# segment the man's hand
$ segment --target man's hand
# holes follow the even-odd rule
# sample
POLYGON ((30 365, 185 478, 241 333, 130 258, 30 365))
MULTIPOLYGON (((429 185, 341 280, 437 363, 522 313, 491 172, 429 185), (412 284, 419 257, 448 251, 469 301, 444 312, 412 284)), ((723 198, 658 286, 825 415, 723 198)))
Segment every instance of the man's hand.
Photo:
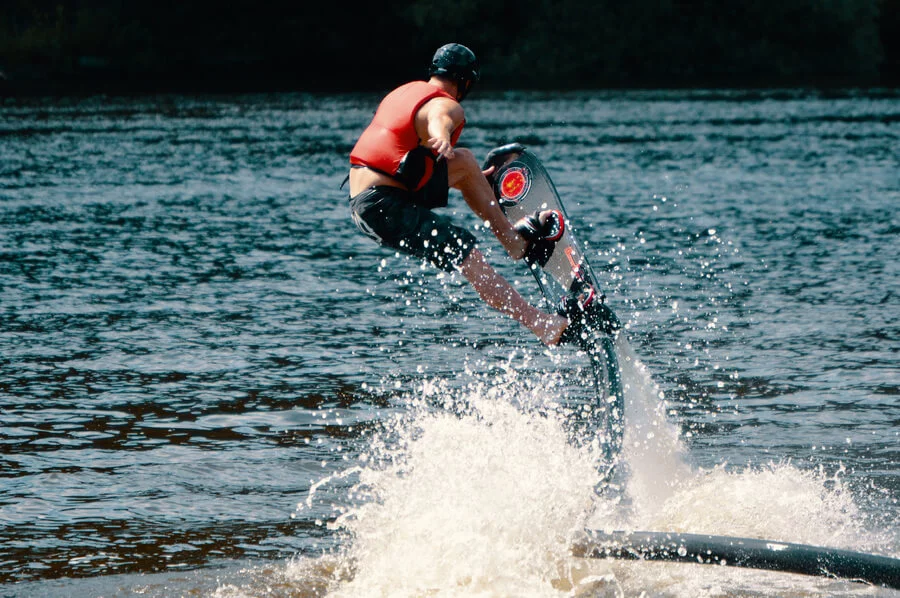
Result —
POLYGON ((428 141, 431 148, 434 151, 441 157, 448 159, 453 158, 454 156, 453 148, 449 138, 431 137, 428 141))

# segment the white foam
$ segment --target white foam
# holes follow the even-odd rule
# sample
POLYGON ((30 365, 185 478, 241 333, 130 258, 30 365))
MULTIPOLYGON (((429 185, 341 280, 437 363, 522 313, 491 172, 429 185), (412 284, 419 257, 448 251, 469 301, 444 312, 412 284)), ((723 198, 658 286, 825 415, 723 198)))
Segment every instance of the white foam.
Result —
MULTIPOLYGON (((691 468, 676 425, 668 419, 658 386, 624 340, 618 347, 624 378, 627 425, 623 452, 625 477, 622 492, 595 497, 597 455, 589 442, 572 443, 565 410, 553 402, 561 385, 551 376, 534 381, 511 365, 493 379, 476 381, 460 389, 438 379, 419 389, 405 412, 386 423, 384 429, 370 438, 370 451, 351 496, 357 500, 331 526, 348 535, 342 552, 337 557, 333 596, 550 596, 667 594, 669 588, 693 579, 692 595, 727 595, 729 582, 744 585, 767 574, 726 571, 698 573, 694 567, 579 560, 569 554, 572 539, 583 528, 689 532, 744 536, 852 548, 864 536, 857 507, 840 481, 784 463, 731 472, 724 465, 707 471, 691 468)), ((802 581, 804 588, 814 590, 816 581, 802 581)))
POLYGON ((353 580, 336 590, 336 596, 382 595, 387 588, 392 596, 419 595, 440 591, 441 596, 524 595, 547 591, 567 573, 559 571, 568 551, 572 531, 580 528, 591 505, 597 474, 591 449, 570 446, 562 417, 556 411, 533 407, 544 402, 540 389, 515 389, 507 382, 497 385, 516 395, 516 405, 497 396, 497 386, 481 385, 465 390, 455 403, 464 413, 428 409, 420 402, 413 417, 395 421, 393 440, 374 449, 377 465, 363 471, 357 491, 367 493, 369 501, 341 517, 336 524, 352 534, 352 548, 347 552, 355 570, 353 580))

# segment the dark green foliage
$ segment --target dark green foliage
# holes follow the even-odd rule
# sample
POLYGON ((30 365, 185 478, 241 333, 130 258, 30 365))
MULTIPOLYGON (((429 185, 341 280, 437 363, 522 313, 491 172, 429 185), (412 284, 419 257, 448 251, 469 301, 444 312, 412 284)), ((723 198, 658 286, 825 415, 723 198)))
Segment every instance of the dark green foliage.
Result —
POLYGON ((384 89, 406 79, 421 77, 433 50, 452 40, 471 46, 482 60, 483 86, 499 88, 587 88, 613 86, 896 84, 900 76, 900 0, 760 0, 753 2, 722 2, 718 0, 521 0, 515 4, 477 0, 400 0, 388 12, 374 2, 299 2, 288 5, 246 0, 227 2, 156 0, 6 0, 0 14, 0 67, 12 81, 59 81, 63 86, 117 83, 125 88, 384 89))

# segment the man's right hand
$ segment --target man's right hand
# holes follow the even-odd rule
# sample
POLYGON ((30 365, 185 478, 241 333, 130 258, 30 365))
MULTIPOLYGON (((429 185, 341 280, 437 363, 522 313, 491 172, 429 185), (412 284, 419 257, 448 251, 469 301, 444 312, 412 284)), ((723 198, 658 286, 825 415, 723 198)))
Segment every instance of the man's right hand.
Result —
POLYGON ((428 143, 433 151, 434 151, 441 157, 449 159, 454 157, 453 147, 449 138, 432 137, 428 141, 428 143))

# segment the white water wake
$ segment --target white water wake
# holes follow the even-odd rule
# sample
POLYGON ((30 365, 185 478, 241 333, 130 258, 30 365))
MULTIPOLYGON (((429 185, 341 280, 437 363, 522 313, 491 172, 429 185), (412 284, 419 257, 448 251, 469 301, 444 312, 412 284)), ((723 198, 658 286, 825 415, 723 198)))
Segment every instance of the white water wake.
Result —
MULTIPOLYGON (((702 572, 696 567, 587 561, 569 556, 571 541, 582 529, 675 531, 743 536, 853 548, 865 537, 858 509, 840 479, 826 479, 822 473, 804 471, 786 463, 730 472, 724 466, 705 471, 690 466, 677 426, 669 420, 659 388, 624 339, 618 347, 624 380, 627 424, 623 452, 624 481, 620 492, 596 495, 598 449, 589 442, 572 442, 569 409, 554 402, 561 381, 550 376, 534 381, 512 366, 494 380, 476 382, 460 390, 434 380, 424 385, 405 411, 373 436, 348 507, 330 526, 346 536, 345 548, 337 557, 332 596, 569 596, 672 595, 717 596, 731 593, 722 577, 745 585, 764 578, 762 595, 792 594, 796 582, 813 594, 817 581, 773 583, 768 573, 716 569, 702 572)), ((297 564, 293 574, 302 579, 309 565, 297 564)))

